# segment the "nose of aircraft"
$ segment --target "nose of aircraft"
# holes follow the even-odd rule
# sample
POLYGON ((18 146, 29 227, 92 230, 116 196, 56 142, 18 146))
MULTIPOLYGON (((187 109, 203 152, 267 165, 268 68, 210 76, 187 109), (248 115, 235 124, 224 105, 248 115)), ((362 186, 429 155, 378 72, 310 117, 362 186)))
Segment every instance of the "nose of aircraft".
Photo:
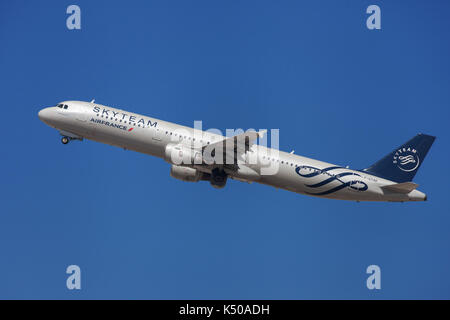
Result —
POLYGON ((52 112, 51 108, 44 108, 38 112, 38 117, 39 115, 40 120, 46 123, 47 123, 51 120, 52 112))

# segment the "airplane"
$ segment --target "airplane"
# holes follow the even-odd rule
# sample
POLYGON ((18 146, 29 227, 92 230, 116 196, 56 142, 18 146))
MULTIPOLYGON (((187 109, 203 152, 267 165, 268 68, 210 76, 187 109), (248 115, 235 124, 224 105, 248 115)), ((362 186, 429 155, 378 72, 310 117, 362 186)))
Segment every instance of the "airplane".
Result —
POLYGON ((404 202, 411 201, 427 201, 427 195, 417 189, 418 185, 412 181, 436 137, 424 134, 417 135, 372 165, 362 170, 355 170, 282 151, 264 146, 254 142, 262 139, 266 131, 249 131, 229 137, 164 121, 96 103, 94 99, 90 102, 78 101, 65 101, 39 111, 38 116, 47 125, 59 131, 62 143, 66 144, 73 140, 87 139, 162 158, 171 165, 170 174, 173 178, 189 182, 209 181, 214 188, 224 188, 228 178, 249 183, 259 183, 305 195, 339 200, 404 202))

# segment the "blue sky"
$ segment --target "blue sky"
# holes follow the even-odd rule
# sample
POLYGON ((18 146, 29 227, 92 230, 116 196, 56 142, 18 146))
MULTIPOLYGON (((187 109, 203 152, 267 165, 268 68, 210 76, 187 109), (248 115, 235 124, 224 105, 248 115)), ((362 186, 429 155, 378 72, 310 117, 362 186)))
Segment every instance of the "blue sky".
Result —
POLYGON ((0 298, 80 299, 121 298, 130 299, 384 299, 450 298, 450 249, 448 185, 450 80, 449 1, 217 1, 0 1, 0 82, 3 141, 0 228, 0 298), (280 149, 354 168, 365 168, 421 131, 438 137, 415 179, 430 200, 423 203, 358 203, 312 198, 266 186, 230 181, 225 189, 215 190, 207 183, 188 184, 169 177, 169 165, 162 160, 89 141, 61 145, 58 133, 38 120, 37 110, 64 100, 93 100, 100 103, 191 126, 194 120, 202 120, 205 128, 280 128, 280 149), (365 269, 373 263, 382 267, 381 291, 367 290, 365 269), (66 287, 66 266, 73 264, 81 266, 82 290, 69 291, 66 287), (365 9, 372 3, 381 6, 382 30, 367 30, 365 9), (73 3, 81 6, 81 30, 66 29, 66 7, 73 3))

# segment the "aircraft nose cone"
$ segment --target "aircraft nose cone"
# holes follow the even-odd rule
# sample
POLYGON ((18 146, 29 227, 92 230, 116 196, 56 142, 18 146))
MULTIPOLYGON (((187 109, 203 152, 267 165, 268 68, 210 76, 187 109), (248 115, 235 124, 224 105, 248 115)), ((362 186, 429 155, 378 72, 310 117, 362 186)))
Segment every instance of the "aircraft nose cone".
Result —
POLYGON ((51 118, 51 112, 50 108, 44 108, 38 112, 38 116, 42 122, 48 122, 51 118))

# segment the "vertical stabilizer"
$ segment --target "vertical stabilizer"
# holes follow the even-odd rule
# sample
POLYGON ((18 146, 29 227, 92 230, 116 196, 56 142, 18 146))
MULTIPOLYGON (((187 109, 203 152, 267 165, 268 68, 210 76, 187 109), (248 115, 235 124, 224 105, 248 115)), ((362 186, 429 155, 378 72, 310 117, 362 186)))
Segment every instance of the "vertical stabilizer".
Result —
POLYGON ((404 182, 411 182, 424 160, 429 150, 435 139, 434 136, 423 134, 419 134, 393 151, 377 162, 368 168, 363 170, 369 173, 386 179, 401 183, 404 182))

